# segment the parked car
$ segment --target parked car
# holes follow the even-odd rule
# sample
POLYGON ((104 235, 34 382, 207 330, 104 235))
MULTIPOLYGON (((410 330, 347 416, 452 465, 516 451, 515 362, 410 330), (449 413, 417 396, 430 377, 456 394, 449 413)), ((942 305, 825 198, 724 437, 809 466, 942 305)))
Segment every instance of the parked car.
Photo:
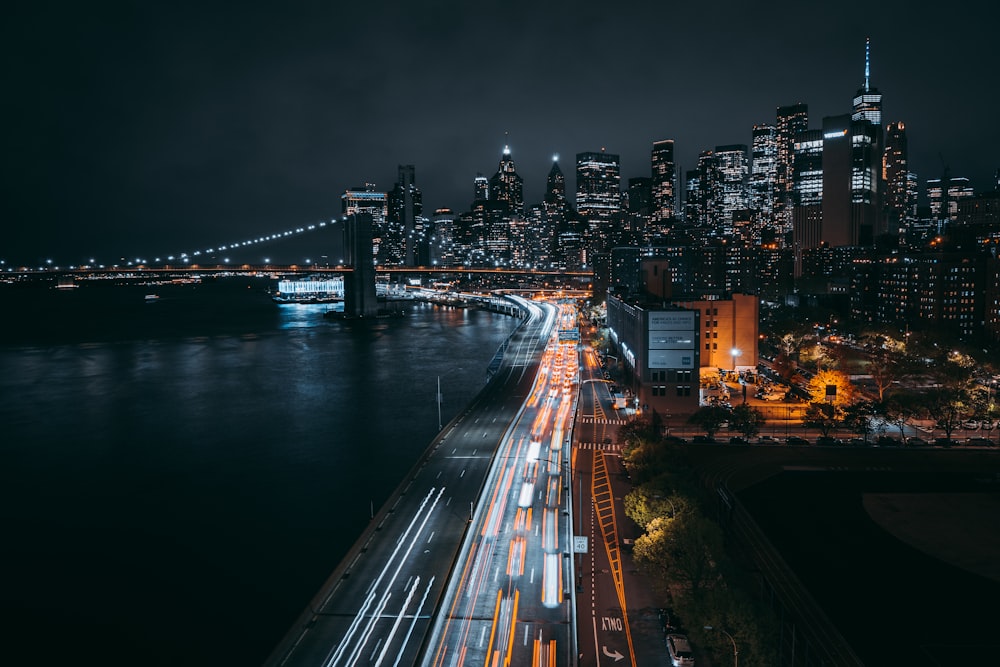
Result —
POLYGON ((738 436, 734 436, 729 439, 730 444, 745 445, 750 443, 743 437, 738 436))
POLYGON ((895 447, 900 445, 900 440, 897 438, 883 435, 878 438, 876 444, 881 447, 895 447))
POLYGON ((943 437, 939 437, 934 439, 934 446, 945 447, 949 447, 953 445, 955 441, 949 438, 943 437))
POLYGON ((666 644, 670 658, 672 667, 693 667, 695 662, 692 650, 690 644, 686 635, 673 633, 666 636, 666 644))
POLYGON ((836 438, 829 436, 822 436, 817 438, 816 444, 822 446, 829 446, 841 444, 841 441, 836 438))
POLYGON ((978 430, 980 425, 978 421, 972 420, 967 420, 963 425, 964 430, 978 430))
POLYGON ((714 443, 717 441, 712 437, 705 435, 695 435, 692 440, 695 443, 714 443))
POLYGON ((970 446, 991 446, 994 444, 990 439, 983 437, 971 437, 966 440, 966 444, 970 446))
POLYGON ((846 444, 850 446, 868 446, 870 443, 863 438, 850 438, 846 444))
POLYGON ((929 443, 925 440, 919 437, 909 437, 906 441, 907 446, 918 447, 927 446, 929 443))
POLYGON ((809 445, 810 443, 807 439, 797 436, 791 436, 786 439, 786 444, 791 445, 798 446, 809 445))

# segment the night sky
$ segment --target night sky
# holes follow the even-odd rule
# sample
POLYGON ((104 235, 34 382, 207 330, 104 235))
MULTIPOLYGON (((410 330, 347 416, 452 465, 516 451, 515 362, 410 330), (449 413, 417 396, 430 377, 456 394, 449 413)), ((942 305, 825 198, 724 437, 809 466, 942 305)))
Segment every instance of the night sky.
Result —
POLYGON ((865 37, 872 37, 872 83, 883 95, 883 124, 901 119, 907 126, 912 168, 923 182, 949 164, 952 176, 968 176, 977 191, 989 189, 1000 162, 996 36, 1000 10, 993 2, 949 2, 944 8, 904 1, 869 3, 627 2, 469 1, 221 3, 206 2, 26 3, 6 12, 0 30, 3 76, 2 258, 8 266, 53 261, 67 264, 179 253, 297 227, 338 216, 342 191, 370 181, 383 191, 392 188, 399 164, 414 164, 427 213, 438 207, 468 210, 475 175, 495 173, 503 144, 509 144, 529 204, 540 201, 553 154, 558 154, 572 193, 575 153, 603 149, 621 155, 622 179, 648 175, 652 141, 674 138, 679 169, 692 169, 701 150, 750 141, 753 123, 774 122, 776 106, 807 102, 811 127, 818 128, 823 116, 849 113, 853 95, 863 82, 865 37))

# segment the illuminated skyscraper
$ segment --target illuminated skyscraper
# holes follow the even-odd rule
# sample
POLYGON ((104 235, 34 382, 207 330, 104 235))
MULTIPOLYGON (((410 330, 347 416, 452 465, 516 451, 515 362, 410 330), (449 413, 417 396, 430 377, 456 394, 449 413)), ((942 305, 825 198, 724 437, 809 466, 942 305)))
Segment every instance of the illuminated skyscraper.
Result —
POLYGON ((591 263, 593 254, 604 250, 615 226, 620 221, 621 205, 619 155, 602 152, 579 152, 576 157, 576 199, 577 211, 585 226, 587 256, 585 262, 591 263))
POLYGON ((821 132, 807 131, 796 134, 793 176, 794 202, 793 219, 796 266, 796 275, 802 275, 802 252, 822 246, 834 248, 870 245, 887 230, 885 213, 882 204, 884 190, 882 137, 881 118, 881 95, 870 84, 870 51, 866 43, 865 76, 863 85, 854 98, 853 113, 824 118, 821 132))
POLYGON ((422 230, 418 228, 417 221, 422 211, 422 194, 415 184, 415 169, 413 165, 398 165, 398 179, 388 197, 388 232, 385 238, 386 253, 380 257, 381 263, 393 265, 415 266, 417 259, 416 239, 421 236, 422 230))
POLYGON ((480 173, 476 177, 474 181, 474 192, 473 201, 488 200, 489 198, 489 180, 480 173))
POLYGON ((752 137, 752 158, 749 189, 750 197, 750 208, 754 210, 764 223, 772 225, 774 221, 775 198, 777 183, 777 131, 775 125, 765 124, 759 124, 753 126, 752 137))
POLYGON ((567 206, 566 193, 565 177, 558 164, 558 156, 553 156, 553 163, 547 178, 544 202, 561 207, 567 206))
POLYGON ((851 119, 855 121, 865 120, 871 123, 881 131, 882 113, 882 96, 876 88, 870 86, 870 40, 866 38, 864 84, 856 93, 853 102, 853 111, 851 119))
POLYGON ((652 219, 655 226, 662 228, 668 228, 674 217, 675 202, 674 187, 675 172, 674 153, 674 140, 662 140, 654 142, 651 155, 652 181, 652 219))
POLYGON ((928 179, 926 183, 926 191, 931 211, 931 217, 939 222, 939 232, 943 230, 944 225, 955 220, 958 214, 959 200, 974 196, 974 191, 968 178, 964 177, 951 177, 948 169, 945 169, 944 177, 936 179, 928 179))
POLYGON ((747 183, 749 168, 746 144, 717 146, 714 152, 714 161, 711 182, 711 195, 710 212, 715 235, 720 236, 732 235, 734 217, 738 212, 748 209, 748 198, 747 183))
POLYGON ((684 217, 686 222, 691 225, 707 231, 711 225, 709 215, 714 165, 714 153, 710 151, 702 151, 699 155, 696 169, 690 170, 685 174, 686 194, 684 209, 684 217))
POLYGON ((533 263, 540 267, 550 267, 554 265, 558 234, 565 229, 572 214, 566 195, 565 177, 558 163, 558 156, 553 156, 552 166, 547 176, 544 199, 537 216, 537 225, 528 243, 533 247, 533 263))
POLYGON ((432 218, 433 232, 429 243, 430 259, 429 265, 433 266, 450 267, 458 264, 456 256, 456 216, 450 209, 442 208, 435 211, 432 218))
POLYGON ((520 214, 523 210, 522 177, 517 174, 509 147, 505 145, 499 164, 497 172, 489 181, 488 198, 493 201, 505 203, 510 214, 520 214))
POLYGON ((775 176, 774 216, 779 233, 779 239, 792 229, 793 184, 794 176, 793 165, 795 158, 794 146, 798 133, 808 130, 808 108, 806 104, 799 103, 794 105, 778 107, 776 114, 776 134, 777 148, 775 176))
POLYGON ((908 153, 905 127, 902 122, 888 124, 885 136, 886 145, 883 153, 882 170, 882 177, 886 185, 886 194, 885 203, 888 232, 894 234, 906 229, 915 217, 916 211, 916 200, 913 195, 911 174, 908 170, 908 153))
POLYGON ((377 192, 373 183, 367 183, 363 186, 349 189, 341 196, 342 204, 342 214, 351 215, 367 213, 371 216, 371 229, 373 244, 372 252, 374 261, 381 261, 380 252, 384 253, 383 240, 387 232, 388 197, 386 192, 377 192))
POLYGON ((651 223, 653 207, 653 180, 648 177, 637 177, 628 179, 627 197, 628 201, 625 226, 646 244, 650 243, 653 237, 660 231, 651 223))

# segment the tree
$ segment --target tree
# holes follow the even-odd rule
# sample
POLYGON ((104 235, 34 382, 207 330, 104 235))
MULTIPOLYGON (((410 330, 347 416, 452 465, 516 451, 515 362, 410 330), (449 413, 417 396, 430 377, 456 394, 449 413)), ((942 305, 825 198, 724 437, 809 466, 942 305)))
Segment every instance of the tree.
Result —
POLYGON ((807 386, 807 390, 810 394, 813 403, 823 402, 832 404, 841 407, 851 403, 856 395, 856 391, 850 380, 848 375, 842 372, 833 370, 821 370, 814 375, 807 386))
POLYGON ((823 437, 828 437, 831 431, 841 424, 843 412, 833 403, 821 402, 814 402, 809 404, 805 412, 803 420, 804 426, 819 429, 823 437))
POLYGON ((881 423, 875 419, 881 414, 879 404, 873 401, 863 400, 847 406, 844 411, 844 424, 854 432, 861 435, 867 444, 870 433, 881 433, 881 423))
POLYGON ((869 335, 866 340, 867 363, 866 368, 870 376, 877 392, 879 401, 884 401, 886 392, 903 373, 905 365, 905 356, 899 343, 885 336, 869 335))
POLYGON ((730 417, 730 424, 731 428, 742 434, 746 439, 750 439, 758 434, 761 426, 764 422, 764 415, 760 410, 753 406, 746 404, 742 404, 734 407, 730 417))
POLYGON ((919 398, 912 394, 904 393, 894 395, 879 405, 879 410, 885 422, 899 430, 901 442, 905 442, 905 434, 904 427, 913 418, 917 417, 922 409, 919 398))
POLYGON ((692 597, 696 597, 707 584, 715 578, 715 560, 723 555, 723 539, 721 529, 697 511, 688 511, 672 519, 657 518, 651 521, 645 534, 636 540, 632 551, 636 562, 650 573, 682 585, 692 597))
POLYGON ((688 418, 687 423, 701 427, 706 433, 709 438, 714 437, 715 433, 721 428, 722 424, 730 419, 730 413, 727 409, 717 406, 707 406, 699 409, 688 418))
POLYGON ((633 488, 623 499, 624 509, 627 516, 645 529, 656 519, 672 519, 690 509, 690 503, 687 498, 675 492, 662 488, 657 484, 648 483, 633 488))
POLYGON ((619 442, 625 446, 655 438, 655 433, 650 420, 645 418, 636 418, 624 424, 618 429, 617 436, 619 442))
POLYGON ((946 437, 950 442, 952 433, 962 424, 968 410, 968 396, 966 390, 953 387, 940 386, 933 389, 925 394, 923 406, 929 417, 935 421, 935 427, 944 431, 946 437))

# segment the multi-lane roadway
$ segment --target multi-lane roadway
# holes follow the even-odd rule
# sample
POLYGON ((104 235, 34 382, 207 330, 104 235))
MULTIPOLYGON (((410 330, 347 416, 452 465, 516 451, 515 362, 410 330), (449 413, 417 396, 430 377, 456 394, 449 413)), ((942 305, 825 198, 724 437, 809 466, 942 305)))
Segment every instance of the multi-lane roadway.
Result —
POLYGON ((567 665, 575 650, 571 527, 569 437, 578 376, 576 339, 561 342, 559 332, 575 329, 575 308, 561 305, 556 328, 543 355, 536 382, 522 410, 498 448, 486 489, 447 591, 447 605, 438 614, 423 664, 438 666, 483 665, 567 665))
POLYGON ((546 665, 567 665, 576 648, 573 621, 569 458, 567 442, 577 384, 576 343, 564 333, 575 326, 575 307, 515 299, 528 317, 509 342, 501 366, 488 386, 444 430, 418 462, 267 661, 267 665, 546 665))

